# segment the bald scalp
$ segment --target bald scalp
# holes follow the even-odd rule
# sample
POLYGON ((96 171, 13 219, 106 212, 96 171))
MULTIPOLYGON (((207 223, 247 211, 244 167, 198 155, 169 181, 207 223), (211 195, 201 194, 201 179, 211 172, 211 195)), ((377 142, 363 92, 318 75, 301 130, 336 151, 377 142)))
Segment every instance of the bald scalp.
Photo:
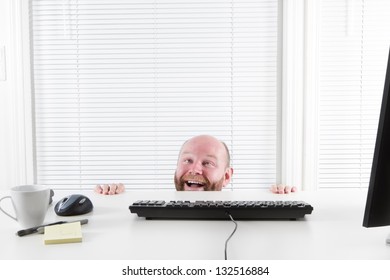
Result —
POLYGON ((185 141, 182 146, 179 153, 179 158, 182 153, 184 148, 186 145, 187 144, 191 142, 195 142, 205 140, 217 142, 223 146, 225 152, 226 166, 228 168, 230 167, 230 163, 231 159, 229 149, 225 142, 222 141, 218 139, 213 136, 209 135, 200 135, 191 138, 185 141))

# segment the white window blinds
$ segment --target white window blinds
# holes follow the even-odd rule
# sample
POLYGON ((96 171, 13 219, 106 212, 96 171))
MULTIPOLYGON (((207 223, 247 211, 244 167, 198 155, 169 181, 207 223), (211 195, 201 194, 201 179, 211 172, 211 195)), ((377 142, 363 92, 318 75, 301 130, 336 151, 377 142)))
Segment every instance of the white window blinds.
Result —
POLYGON ((31 0, 32 29, 33 75, 34 83, 36 150, 36 182, 59 188, 89 188, 99 183, 123 182, 128 188, 174 188, 173 179, 178 154, 181 144, 190 137, 199 134, 211 134, 226 142, 230 149, 235 171, 231 188, 267 188, 277 180, 278 131, 278 0, 212 0, 63 0, 31 0))
POLYGON ((367 187, 369 179, 382 97, 388 55, 390 43, 390 2, 385 0, 358 1, 354 0, 339 1, 335 0, 322 0, 321 5, 320 63, 319 84, 319 146, 318 185, 323 188, 330 187, 367 187))

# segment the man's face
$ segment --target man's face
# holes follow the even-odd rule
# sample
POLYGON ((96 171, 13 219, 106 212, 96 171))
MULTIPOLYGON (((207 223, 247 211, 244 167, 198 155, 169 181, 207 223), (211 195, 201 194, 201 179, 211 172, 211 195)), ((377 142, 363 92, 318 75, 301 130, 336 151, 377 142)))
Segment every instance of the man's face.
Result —
POLYGON ((223 144, 215 138, 207 136, 198 136, 187 141, 183 146, 180 153, 174 179, 175 183, 176 189, 180 191, 186 190, 197 191, 209 191, 220 190, 230 182, 230 178, 232 174, 232 169, 228 167, 226 150, 223 144))

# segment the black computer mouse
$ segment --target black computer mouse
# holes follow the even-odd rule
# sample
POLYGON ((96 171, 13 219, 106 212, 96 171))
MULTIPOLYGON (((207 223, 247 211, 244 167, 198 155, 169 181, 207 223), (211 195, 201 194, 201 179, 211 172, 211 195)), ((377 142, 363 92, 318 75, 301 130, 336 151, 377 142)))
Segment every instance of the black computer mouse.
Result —
POLYGON ((55 213, 60 216, 69 216, 80 215, 88 213, 92 211, 93 207, 91 200, 87 197, 83 195, 79 194, 74 194, 67 196, 62 199, 58 201, 54 208, 55 213))

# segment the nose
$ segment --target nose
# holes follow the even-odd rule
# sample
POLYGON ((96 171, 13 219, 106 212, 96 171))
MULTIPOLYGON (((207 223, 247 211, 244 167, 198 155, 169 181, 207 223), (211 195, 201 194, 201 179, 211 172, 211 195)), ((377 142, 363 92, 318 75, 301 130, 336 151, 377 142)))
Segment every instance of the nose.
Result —
POLYGON ((201 161, 196 161, 192 164, 190 172, 191 173, 195 175, 198 174, 202 174, 202 165, 201 161))

